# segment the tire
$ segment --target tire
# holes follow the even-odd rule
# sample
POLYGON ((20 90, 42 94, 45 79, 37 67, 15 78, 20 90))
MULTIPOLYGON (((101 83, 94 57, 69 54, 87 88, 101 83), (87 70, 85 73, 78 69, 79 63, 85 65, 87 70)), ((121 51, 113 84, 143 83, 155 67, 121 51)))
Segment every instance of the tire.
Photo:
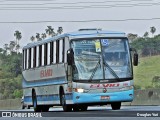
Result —
POLYGON ((41 107, 37 105, 37 99, 35 91, 34 91, 32 95, 32 102, 34 110, 34 112, 41 112, 41 107))
POLYGON ((120 110, 121 106, 121 102, 113 102, 115 103, 111 103, 112 110, 120 110))
POLYGON ((80 111, 80 109, 78 105, 74 105, 73 107, 73 111, 76 112, 80 111))
POLYGON ((21 109, 25 109, 24 103, 21 104, 21 109))
POLYGON ((64 113, 65 112, 69 112, 72 111, 72 106, 70 105, 66 105, 66 100, 65 95, 63 90, 62 89, 60 96, 60 102, 63 108, 64 113))
POLYGON ((44 112, 48 112, 49 110, 49 106, 44 105, 42 106, 41 107, 41 111, 44 112))
POLYGON ((86 105, 74 105, 73 107, 73 111, 77 112, 80 111, 87 111, 88 106, 86 105))
POLYGON ((86 105, 82 105, 80 108, 81 111, 87 111, 88 106, 86 105))

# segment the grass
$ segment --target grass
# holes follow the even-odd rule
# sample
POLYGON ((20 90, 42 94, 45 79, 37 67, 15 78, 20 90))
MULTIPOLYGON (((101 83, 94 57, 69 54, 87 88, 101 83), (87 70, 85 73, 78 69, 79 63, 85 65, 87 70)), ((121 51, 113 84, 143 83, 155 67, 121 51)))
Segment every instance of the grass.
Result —
POLYGON ((135 67, 134 68, 134 77, 135 85, 137 85, 141 87, 141 89, 144 89, 148 87, 148 86, 152 86, 152 80, 154 76, 160 76, 160 55, 157 56, 145 57, 139 59, 139 65, 135 67))

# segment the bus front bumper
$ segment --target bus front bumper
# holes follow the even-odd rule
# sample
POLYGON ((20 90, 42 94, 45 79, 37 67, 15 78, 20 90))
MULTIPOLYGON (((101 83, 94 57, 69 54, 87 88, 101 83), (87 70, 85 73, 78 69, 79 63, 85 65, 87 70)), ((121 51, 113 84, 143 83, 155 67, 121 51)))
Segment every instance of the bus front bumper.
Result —
POLYGON ((104 103, 119 102, 129 102, 133 101, 133 96, 134 92, 133 89, 131 90, 117 92, 103 93, 82 93, 74 92, 73 95, 73 103, 76 104, 91 103, 104 103))

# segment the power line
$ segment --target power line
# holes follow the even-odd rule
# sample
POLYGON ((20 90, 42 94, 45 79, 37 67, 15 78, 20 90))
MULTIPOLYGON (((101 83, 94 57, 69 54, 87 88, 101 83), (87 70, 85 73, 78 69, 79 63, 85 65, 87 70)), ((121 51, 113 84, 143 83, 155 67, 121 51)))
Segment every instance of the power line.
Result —
POLYGON ((97 19, 89 20, 78 20, 72 21, 74 20, 70 21, 72 20, 62 20, 64 21, 60 20, 46 21, 28 21, 14 22, 5 22, 7 21, 3 22, 1 21, 0 23, 6 24, 5 23, 9 24, 10 23, 15 23, 13 24, 18 23, 51 23, 56 22, 65 23, 69 23, 73 22, 76 23, 91 22, 117 22, 132 21, 145 21, 156 20, 160 20, 160 18, 131 18, 129 19, 110 19, 106 20, 108 19, 105 19, 101 20, 103 19, 95 20, 97 19))
POLYGON ((82 9, 97 8, 106 8, 121 7, 131 7, 146 6, 155 6, 160 5, 160 2, 156 2, 158 3, 147 3, 143 4, 145 3, 131 4, 121 4, 107 5, 95 5, 81 6, 69 6, 55 7, 1 7, 0 10, 44 10, 59 9, 82 9))
MULTIPOLYGON (((112 3, 110 2, 115 3, 127 2, 131 3, 129 2, 134 2, 147 1, 148 2, 149 1, 150 2, 155 0, 128 0, 126 1, 104 1, 92 2, 94 1, 86 2, 72 2, 62 3, 64 2, 58 3, 38 3, 40 4, 35 3, 25 4, 27 3, 23 4, 17 4, 19 3, 13 4, 14 3, 10 4, 0 4, 1 5, 44 5, 57 4, 95 4, 99 3, 97 4, 102 3, 112 3)), ((50 1, 52 0, 47 0, 50 1)), ((43 1, 44 0, 42 0, 42 1, 43 1)), ((0 0, 0 2, 1 2, 1 1, 0 0)))

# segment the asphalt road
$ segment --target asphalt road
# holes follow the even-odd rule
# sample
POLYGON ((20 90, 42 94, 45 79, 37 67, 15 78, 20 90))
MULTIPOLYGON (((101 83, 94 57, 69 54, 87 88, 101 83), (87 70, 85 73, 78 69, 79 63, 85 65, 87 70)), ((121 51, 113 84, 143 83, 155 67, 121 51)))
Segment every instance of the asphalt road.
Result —
POLYGON ((7 118, 9 117, 2 118, 1 116, 0 120, 8 120, 6 119, 18 120, 21 118, 16 116, 18 116, 18 114, 22 117, 26 116, 27 117, 22 119, 25 120, 63 120, 83 120, 81 119, 86 120, 90 119, 95 120, 109 119, 116 120, 129 120, 127 119, 134 120, 142 120, 146 119, 150 120, 154 119, 155 120, 159 120, 160 114, 160 106, 122 106, 121 110, 112 110, 110 106, 98 106, 94 107, 89 107, 87 111, 80 112, 63 112, 62 108, 50 108, 49 112, 45 113, 39 113, 35 114, 33 111, 33 109, 15 110, 0 110, 0 114, 2 114, 2 112, 8 112, 12 114, 12 118, 7 118), (33 118, 33 116, 38 116, 38 118, 33 118), (32 118, 27 118, 30 117, 32 118), (40 118, 41 117, 43 118, 40 118))

